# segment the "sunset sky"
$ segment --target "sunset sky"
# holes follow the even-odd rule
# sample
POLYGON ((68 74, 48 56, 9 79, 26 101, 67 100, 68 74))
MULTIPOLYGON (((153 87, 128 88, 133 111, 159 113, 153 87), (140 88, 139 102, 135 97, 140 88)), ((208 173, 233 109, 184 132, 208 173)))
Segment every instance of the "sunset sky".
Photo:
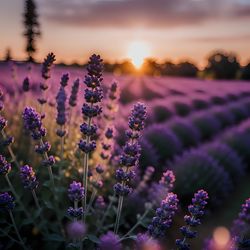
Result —
MULTIPOLYGON (((40 60, 51 50, 57 55, 58 61, 70 62, 74 61, 83 62, 91 52, 98 52, 106 59, 114 61, 128 58, 133 51, 128 49, 135 43, 143 44, 147 49, 147 56, 161 60, 170 58, 176 61, 183 59, 190 59, 202 66, 208 53, 216 49, 222 49, 237 52, 242 63, 246 63, 250 58, 250 0, 36 0, 39 14, 42 33, 42 38, 37 42, 38 51, 36 58, 40 60)), ((24 0, 0 0, 0 32, 1 36, 0 49, 0 58, 4 56, 6 48, 10 46, 14 59, 25 59, 24 51, 25 41, 22 35, 23 30, 22 17, 24 0)))

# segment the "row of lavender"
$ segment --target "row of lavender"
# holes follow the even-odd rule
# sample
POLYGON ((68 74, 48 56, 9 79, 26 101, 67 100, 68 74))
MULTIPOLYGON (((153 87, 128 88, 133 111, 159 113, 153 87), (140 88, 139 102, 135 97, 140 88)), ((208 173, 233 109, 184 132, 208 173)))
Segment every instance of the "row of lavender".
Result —
MULTIPOLYGON (((104 115, 105 121, 93 119, 100 116, 102 108, 99 104, 103 97, 102 86, 101 61, 99 57, 93 56, 87 69, 88 73, 85 78, 86 89, 84 93, 85 102, 81 108, 85 119, 80 128, 83 137, 78 144, 78 149, 74 155, 73 169, 67 172, 63 171, 72 165, 72 158, 63 150, 67 149, 65 143, 71 139, 67 134, 66 130, 74 127, 76 123, 70 123, 68 119, 68 111, 66 106, 67 94, 65 89, 68 83, 68 77, 64 74, 56 99, 56 107, 57 113, 56 122, 57 132, 54 128, 54 136, 58 139, 59 145, 50 145, 46 139, 46 131, 43 124, 52 124, 49 118, 53 112, 49 113, 46 95, 51 65, 54 59, 52 54, 45 60, 42 75, 44 79, 40 87, 43 94, 38 98, 41 115, 34 109, 29 107, 24 109, 23 116, 26 131, 30 132, 35 142, 31 142, 28 135, 21 136, 26 142, 18 140, 18 144, 14 148, 18 155, 17 158, 12 149, 13 138, 6 136, 5 131, 12 126, 6 128, 6 121, 2 116, 1 121, 2 142, 1 149, 5 156, 9 155, 13 162, 19 168, 11 170, 11 166, 2 155, 1 160, 1 171, 18 203, 21 211, 15 210, 15 219, 12 211, 14 207, 12 196, 7 193, 1 194, 1 209, 8 212, 18 238, 11 236, 12 226, 5 216, 1 222, 5 229, 0 232, 11 239, 8 243, 10 248, 16 243, 22 245, 26 249, 28 244, 35 244, 31 238, 43 239, 45 249, 61 247, 66 243, 69 248, 86 248, 93 249, 96 245, 101 249, 121 249, 123 244, 129 247, 139 249, 160 249, 158 240, 162 238, 164 243, 167 230, 171 226, 173 217, 177 211, 178 199, 176 195, 170 192, 174 186, 175 178, 172 171, 166 171, 159 182, 148 186, 148 180, 152 177, 153 167, 148 167, 142 180, 138 174, 138 162, 140 154, 139 136, 144 127, 146 113, 144 104, 135 105, 129 120, 129 129, 126 133, 125 145, 119 152, 120 156, 111 156, 113 140, 113 114, 116 110, 116 85, 112 84, 105 105, 104 115), (32 151, 36 143, 35 150, 42 158, 42 167, 35 167, 35 171, 29 166, 20 166, 20 162, 25 164, 30 161, 31 151, 23 157, 19 150, 23 143, 30 143, 32 151), (133 221, 136 217, 134 204, 145 205, 145 210, 132 227, 133 221), (144 218, 147 222, 146 234, 135 236, 134 230, 145 223, 144 218), (18 172, 20 172, 22 183, 26 189, 30 190, 32 195, 28 196, 18 184, 18 172), (65 212, 70 203, 65 200, 68 185, 68 196, 73 205, 68 210, 68 216, 65 212), (65 225, 71 218, 73 222, 67 228, 68 238, 65 234, 65 225), (27 235, 33 234, 28 240, 23 238, 19 233, 19 227, 22 234, 27 235), (134 211, 131 218, 127 218, 125 213, 130 210, 134 211), (109 206, 104 203, 108 201, 107 194, 111 194, 109 206), (98 148, 102 165, 98 165, 98 148), (83 176, 79 175, 78 168, 83 170, 83 176), (27 215, 31 219, 23 220, 23 215, 27 215), (72 181, 72 179, 79 180, 79 176, 83 183, 72 181), (56 152, 57 157, 53 157, 50 152, 56 152), (38 175, 40 182, 39 189, 36 174, 38 175), (114 227, 114 233, 106 232, 114 227), (51 180, 45 182, 48 174, 51 180), (98 134, 96 123, 100 125, 98 134), (16 193, 21 191, 22 198, 16 193), (114 183, 114 194, 111 188, 114 183), (93 217, 97 218, 97 221, 93 221, 93 217), (92 193, 90 198, 88 193, 92 193), (129 200, 125 197, 129 195, 129 200), (126 205, 126 210, 122 209, 126 205), (118 236, 119 231, 122 235, 118 236), (148 197, 151 193, 152 197, 148 197)), ((188 239, 196 237, 196 232, 192 228, 200 224, 200 218, 204 213, 204 208, 207 202, 208 196, 205 191, 201 190, 195 194, 191 204, 188 208, 190 215, 185 216, 185 223, 188 225, 181 228, 183 238, 176 240, 177 249, 189 249, 188 239)), ((249 206, 247 202, 237 224, 246 227, 246 217, 249 212, 249 206)), ((235 236, 241 234, 236 229, 231 243, 246 244, 247 242, 235 236)), ((23 90, 29 90, 29 81, 26 80, 23 90)), ((199 171, 192 171, 193 176, 199 176, 199 171)), ((212 204, 219 198, 216 196, 211 198, 212 204)), ((38 156, 33 163, 41 161, 38 156)), ((217 178, 212 172, 210 178, 217 178)), ((75 103, 77 99, 75 95, 72 102, 75 103)), ((178 187, 178 178, 174 188, 178 187)), ((182 186, 188 181, 180 182, 182 186)), ((9 110, 3 114, 8 115, 9 110)), ((198 153, 195 157, 199 159, 198 153)), ((76 90, 72 87, 72 92, 76 90)), ((36 250, 39 245, 35 245, 36 250)))

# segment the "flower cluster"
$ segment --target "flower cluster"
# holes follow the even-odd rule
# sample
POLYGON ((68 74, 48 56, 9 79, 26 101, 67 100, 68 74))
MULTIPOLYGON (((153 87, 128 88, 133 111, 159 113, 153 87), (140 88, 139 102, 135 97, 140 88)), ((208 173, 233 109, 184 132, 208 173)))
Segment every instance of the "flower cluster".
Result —
POLYGON ((4 117, 0 116, 0 133, 7 125, 7 121, 4 117))
POLYGON ((24 92, 28 92, 30 88, 30 84, 29 79, 27 76, 23 81, 22 88, 24 92))
POLYGON ((42 125, 42 121, 41 116, 34 108, 30 107, 26 107, 23 113, 24 127, 25 125, 26 130, 28 130, 31 134, 32 138, 35 140, 39 140, 46 135, 46 130, 42 125))
POLYGON ((33 190, 37 188, 38 186, 38 182, 34 170, 33 172, 33 168, 27 165, 20 167, 20 174, 21 180, 24 186, 24 188, 31 190, 33 190))
POLYGON ((250 230, 250 198, 248 198, 242 206, 242 209, 239 214, 237 219, 234 222, 232 229, 231 228, 234 244, 237 245, 240 249, 242 248, 243 249, 249 247, 250 247, 250 240, 245 238, 248 232, 249 234, 250 230))
POLYGON ((105 113, 104 111, 104 118, 109 121, 111 121, 115 119, 115 114, 118 110, 118 103, 117 103, 119 99, 120 95, 120 89, 117 82, 113 82, 108 90, 107 96, 106 111, 105 113))
POLYGON ((91 153, 96 147, 96 142, 93 140, 88 140, 92 137, 96 135, 97 130, 96 126, 91 124, 91 118, 98 116, 102 112, 102 108, 97 104, 102 101, 103 96, 103 92, 101 86, 102 80, 102 75, 103 67, 102 60, 99 55, 94 54, 90 58, 87 68, 88 73, 85 77, 84 83, 87 87, 85 90, 84 98, 85 96, 85 102, 82 107, 82 113, 85 118, 87 118, 87 122, 84 122, 81 126, 81 131, 85 137, 84 141, 81 139, 78 145, 80 149, 86 154, 91 153))
POLYGON ((146 109, 145 105, 141 103, 134 104, 131 114, 129 118, 129 126, 130 130, 127 131, 126 134, 129 140, 126 143, 123 148, 123 150, 120 156, 120 160, 119 162, 121 166, 120 168, 116 170, 116 178, 119 182, 114 185, 114 192, 119 196, 125 196, 131 193, 133 191, 128 184, 135 176, 135 171, 131 168, 135 168, 137 167, 140 156, 141 147, 140 146, 138 140, 141 131, 143 130, 146 117, 146 109))
POLYGON ((166 231, 172 224, 173 216, 174 216, 178 208, 178 203, 179 201, 176 194, 172 193, 169 193, 166 198, 167 199, 162 200, 161 205, 160 207, 156 209, 156 215, 157 216, 153 217, 151 224, 148 227, 148 232, 152 237, 157 238, 162 238, 166 235, 166 231))
POLYGON ((4 156, 0 155, 0 174, 3 175, 7 175, 11 170, 11 164, 7 162, 4 156))
POLYGON ((178 249, 182 250, 186 250, 190 249, 190 245, 186 242, 186 238, 187 239, 195 238, 197 236, 197 232, 192 230, 191 228, 200 225, 201 223, 200 216, 201 218, 204 214, 204 210, 207 203, 208 196, 207 192, 203 190, 199 190, 198 192, 194 194, 194 198, 192 198, 192 204, 188 206, 188 210, 190 214, 191 215, 185 215, 184 219, 187 225, 180 228, 181 233, 185 237, 182 239, 177 239, 176 242, 178 249))
POLYGON ((119 240, 119 239, 118 235, 114 234, 114 233, 110 231, 106 234, 101 236, 100 238, 99 249, 102 250, 111 250, 109 249, 116 250, 121 250, 122 248, 122 246, 119 240))
POLYGON ((78 209, 78 202, 82 200, 84 197, 84 186, 83 188, 80 182, 73 181, 70 185, 68 191, 68 196, 70 200, 74 203, 74 207, 69 207, 67 213, 68 211, 68 215, 74 218, 78 218, 78 217, 82 216, 83 212, 84 212, 82 207, 79 207, 78 209))
POLYGON ((5 193, 0 193, 0 212, 1 210, 4 211, 9 211, 13 210, 14 206, 15 206, 14 199, 8 192, 3 192, 5 193))
POLYGON ((34 108, 30 107, 26 107, 24 111, 23 112, 23 119, 25 128, 30 132, 33 139, 35 140, 39 140, 40 142, 39 144, 35 146, 35 151, 38 153, 46 156, 45 158, 42 163, 45 166, 50 166, 54 165, 55 161, 54 157, 52 156, 47 157, 47 154, 49 151, 51 147, 50 143, 46 141, 47 142, 43 142, 43 137, 45 137, 46 133, 46 129, 43 127, 42 122, 41 116, 34 108))
POLYGON ((71 91, 71 94, 69 100, 69 104, 71 107, 75 107, 77 103, 77 97, 79 89, 79 83, 80 83, 79 79, 76 79, 73 84, 71 91))
POLYGON ((106 160, 110 159, 113 147, 114 130, 114 127, 107 127, 104 133, 104 137, 101 144, 102 151, 101 151, 100 155, 102 159, 108 161, 106 160))
POLYGON ((51 68, 54 62, 56 61, 55 56, 53 53, 49 53, 46 58, 45 58, 43 63, 42 66, 42 77, 46 80, 50 78, 51 76, 50 74, 51 68))
MULTIPOLYGON (((56 121, 59 126, 64 126, 67 120, 66 117, 66 103, 67 97, 66 92, 64 88, 64 86, 61 86, 58 93, 56 98, 57 106, 57 116, 56 121)), ((57 134, 59 137, 63 137, 66 133, 67 132, 63 129, 59 129, 57 130, 57 134)), ((63 80, 61 80, 61 82, 66 82, 63 80)), ((64 77, 63 75, 62 79, 64 77)))
POLYGON ((175 176, 171 170, 166 170, 168 171, 164 172, 162 177, 159 183, 160 184, 164 186, 169 190, 172 190, 174 185, 175 180, 175 176))

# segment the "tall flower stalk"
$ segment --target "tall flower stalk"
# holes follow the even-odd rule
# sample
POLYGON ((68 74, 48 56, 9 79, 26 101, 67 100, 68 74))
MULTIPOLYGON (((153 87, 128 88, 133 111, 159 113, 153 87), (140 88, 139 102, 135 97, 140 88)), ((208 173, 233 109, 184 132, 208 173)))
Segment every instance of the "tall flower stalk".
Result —
POLYGON ((129 118, 129 123, 128 123, 130 130, 126 131, 126 135, 128 139, 125 145, 124 145, 122 154, 120 156, 120 162, 119 160, 120 167, 116 171, 116 178, 118 182, 114 186, 114 191, 117 196, 118 194, 118 205, 116 219, 114 229, 114 233, 118 234, 117 233, 119 228, 121 214, 123 205, 124 197, 128 195, 132 192, 132 188, 129 186, 130 182, 135 176, 135 169, 138 165, 140 154, 141 149, 138 141, 141 132, 144 128, 144 124, 146 117, 146 109, 145 105, 141 103, 134 104, 131 114, 129 118))
POLYGON ((166 230, 172 225, 172 221, 175 214, 178 209, 178 203, 179 201, 176 194, 172 193, 169 193, 164 200, 162 200, 160 207, 156 209, 156 214, 153 218, 151 223, 148 227, 148 233, 154 238, 162 238, 166 235, 166 230))
POLYGON ((183 239, 177 239, 176 242, 177 248, 180 250, 187 250, 191 249, 189 244, 186 239, 191 239, 196 237, 197 235, 197 231, 192 230, 194 228, 201 224, 201 220, 200 219, 204 214, 204 210, 207 203, 208 198, 208 194, 207 192, 203 190, 199 190, 198 192, 194 194, 194 198, 192 200, 192 204, 188 206, 188 210, 190 214, 191 215, 185 215, 184 219, 187 225, 180 228, 180 230, 183 236, 183 239))
MULTIPOLYGON (((83 179, 82 183, 85 191, 83 202, 83 207, 85 211, 87 207, 88 176, 89 162, 89 156, 91 152, 93 152, 96 147, 96 142, 92 139, 96 135, 97 129, 97 125, 93 124, 93 118, 101 114, 102 108, 97 104, 101 102, 103 96, 103 92, 101 86, 102 80, 102 75, 103 67, 102 60, 99 55, 94 54, 90 57, 84 82, 87 87, 85 90, 84 98, 85 96, 85 102, 82 107, 82 112, 85 122, 80 126, 80 130, 85 138, 81 139, 78 145, 80 150, 84 153, 83 172, 83 179)), ((83 219, 85 223, 86 217, 86 213, 84 213, 83 219)))
POLYGON ((48 141, 44 142, 43 139, 44 138, 46 134, 46 130, 43 126, 42 123, 42 119, 40 114, 36 112, 36 110, 31 107, 26 107, 23 113, 23 117, 25 128, 29 131, 31 135, 34 140, 39 142, 35 147, 35 151, 39 154, 43 155, 44 158, 43 163, 44 166, 48 167, 49 176, 54 189, 55 189, 54 176, 53 177, 52 166, 54 165, 55 161, 53 156, 48 156, 48 153, 51 147, 48 141))
POLYGON ((9 193, 5 192, 6 193, 0 193, 0 211, 8 212, 10 216, 12 223, 13 226, 17 236, 20 244, 25 250, 28 249, 25 245, 25 244, 20 234, 15 221, 12 211, 13 210, 15 206, 14 199, 9 193))
POLYGON ((31 217, 20 198, 11 182, 8 175, 10 173, 11 169, 11 165, 10 163, 6 161, 5 156, 4 158, 1 154, 0 157, 0 175, 3 175, 5 177, 6 181, 7 182, 9 187, 15 198, 19 204, 21 208, 24 212, 26 217, 30 219, 31 217))
POLYGON ((67 97, 65 89, 66 85, 67 86, 69 78, 69 76, 68 74, 64 74, 61 79, 60 85, 61 85, 58 93, 56 98, 57 106, 57 116, 56 120, 57 124, 61 127, 56 131, 57 136, 61 137, 60 138, 60 147, 61 145, 60 156, 61 160, 63 159, 64 149, 64 140, 66 133, 65 125, 67 121, 66 114, 66 103, 67 97))
POLYGON ((44 110, 44 106, 47 102, 46 95, 45 97, 45 92, 48 88, 48 86, 47 82, 51 77, 51 69, 54 62, 56 61, 55 56, 53 53, 49 53, 44 60, 43 65, 42 63, 42 68, 41 72, 43 80, 44 81, 40 84, 40 88, 42 95, 39 99, 38 97, 38 101, 40 105, 40 112, 42 115, 43 118, 44 116, 43 112, 44 110))

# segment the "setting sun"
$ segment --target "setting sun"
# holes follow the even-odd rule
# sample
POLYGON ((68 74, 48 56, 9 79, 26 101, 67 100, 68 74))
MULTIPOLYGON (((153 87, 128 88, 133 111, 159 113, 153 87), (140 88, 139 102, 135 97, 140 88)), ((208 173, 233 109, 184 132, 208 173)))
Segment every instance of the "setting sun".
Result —
POLYGON ((149 47, 145 42, 141 42, 137 41, 138 42, 133 42, 129 45, 128 50, 128 56, 132 61, 132 63, 137 67, 135 68, 140 68, 144 61, 146 57, 147 57, 150 55, 150 51, 149 47))

